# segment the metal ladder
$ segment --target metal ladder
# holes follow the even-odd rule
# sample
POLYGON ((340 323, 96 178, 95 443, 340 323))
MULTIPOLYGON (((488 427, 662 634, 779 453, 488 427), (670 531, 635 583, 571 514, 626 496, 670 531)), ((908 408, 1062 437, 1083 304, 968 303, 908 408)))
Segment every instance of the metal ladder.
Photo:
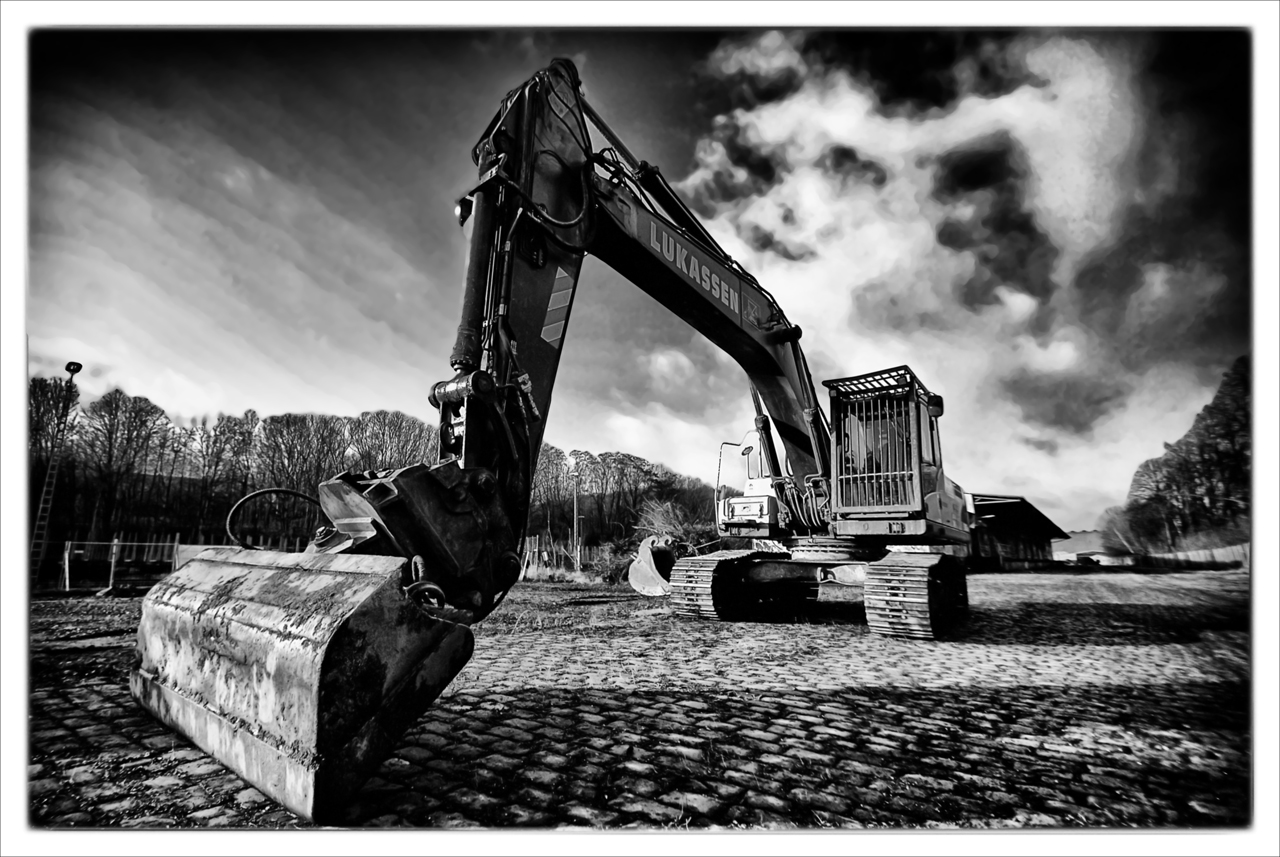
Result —
POLYGON ((39 570, 43 562, 47 546, 47 530, 57 478, 60 468, 62 447, 66 422, 64 418, 59 424, 54 440, 51 455, 33 531, 30 553, 30 581, 34 588, 39 570))

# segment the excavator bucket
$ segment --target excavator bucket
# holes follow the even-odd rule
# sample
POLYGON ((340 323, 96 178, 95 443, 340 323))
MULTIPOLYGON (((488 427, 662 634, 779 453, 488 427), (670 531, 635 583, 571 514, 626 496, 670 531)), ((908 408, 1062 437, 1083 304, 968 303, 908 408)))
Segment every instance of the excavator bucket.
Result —
POLYGON ((138 660, 130 679, 131 692, 144 708, 270 797, 303 818, 323 823, 334 820, 403 734, 467 663, 475 644, 469 627, 429 616, 401 591, 406 559, 373 555, 290 553, 218 548, 203 552, 153 588, 144 599, 138 639, 138 660))
POLYGON ((653 597, 668 595, 670 591, 670 578, 675 562, 675 549, 674 540, 669 536, 649 536, 642 541, 637 553, 637 557, 629 566, 628 581, 633 589, 643 595, 653 597))

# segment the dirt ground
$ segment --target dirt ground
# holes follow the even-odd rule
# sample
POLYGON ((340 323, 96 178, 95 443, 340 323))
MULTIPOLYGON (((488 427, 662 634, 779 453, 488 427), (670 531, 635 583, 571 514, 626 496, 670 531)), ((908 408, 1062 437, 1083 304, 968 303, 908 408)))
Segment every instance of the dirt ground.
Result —
MULTIPOLYGON (((476 631, 476 654, 458 679, 415 725, 352 805, 343 824, 362 827, 800 828, 1233 827, 1250 824, 1250 583, 1246 572, 973 575, 970 579, 971 618, 952 638, 936 642, 893 640, 868 634, 858 588, 827 587, 808 613, 773 622, 715 623, 673 616, 664 599, 644 599, 624 587, 525 582, 476 631)), ((31 608, 29 797, 31 824, 38 828, 194 827, 289 828, 306 826, 138 709, 128 696, 127 677, 140 607, 138 598, 64 598, 34 601, 31 608)))

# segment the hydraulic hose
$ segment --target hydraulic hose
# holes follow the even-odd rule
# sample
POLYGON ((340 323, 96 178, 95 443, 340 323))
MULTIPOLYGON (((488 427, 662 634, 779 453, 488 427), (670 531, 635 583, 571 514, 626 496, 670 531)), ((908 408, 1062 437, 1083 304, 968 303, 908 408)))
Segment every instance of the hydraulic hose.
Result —
POLYGON ((235 503, 229 512, 225 524, 225 529, 228 536, 236 546, 253 550, 263 550, 257 547, 243 543, 232 531, 232 523, 236 514, 242 505, 248 501, 257 497, 269 494, 285 494, 298 497, 318 506, 320 505, 318 498, 293 489, 278 487, 273 487, 258 490, 247 494, 235 503))

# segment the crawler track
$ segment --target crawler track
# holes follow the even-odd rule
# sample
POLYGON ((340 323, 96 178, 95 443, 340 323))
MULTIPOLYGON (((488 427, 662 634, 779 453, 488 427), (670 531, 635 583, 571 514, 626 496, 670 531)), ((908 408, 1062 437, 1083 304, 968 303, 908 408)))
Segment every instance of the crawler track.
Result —
POLYGON ((864 602, 869 629, 874 633, 885 636, 932 640, 965 618, 968 610, 967 583, 963 566, 953 558, 929 554, 891 553, 882 560, 868 565, 864 594, 864 602))
POLYGON ((671 602, 676 614, 728 621, 754 617, 771 618, 794 611, 818 599, 818 582, 790 582, 765 585, 750 585, 744 580, 746 570, 756 561, 789 558, 788 554, 765 551, 731 550, 678 560, 671 573, 671 602))
MULTIPOLYGON (((870 632, 883 636, 928 640, 936 639, 964 620, 968 613, 967 584, 963 563, 955 557, 934 554, 892 553, 868 566, 863 598, 870 632)), ((751 584, 746 578, 746 571, 756 562, 790 556, 766 551, 734 550, 681 559, 676 563, 671 576, 671 602, 676 614, 726 621, 749 619, 777 620, 791 617, 819 598, 818 582, 789 581, 769 584, 751 584)))
POLYGON ((751 561, 772 555, 764 552, 745 550, 732 550, 679 559, 673 568, 671 578, 671 603, 676 613, 710 619, 734 619, 743 612, 741 587, 735 587, 732 583, 741 581, 741 572, 751 561))

